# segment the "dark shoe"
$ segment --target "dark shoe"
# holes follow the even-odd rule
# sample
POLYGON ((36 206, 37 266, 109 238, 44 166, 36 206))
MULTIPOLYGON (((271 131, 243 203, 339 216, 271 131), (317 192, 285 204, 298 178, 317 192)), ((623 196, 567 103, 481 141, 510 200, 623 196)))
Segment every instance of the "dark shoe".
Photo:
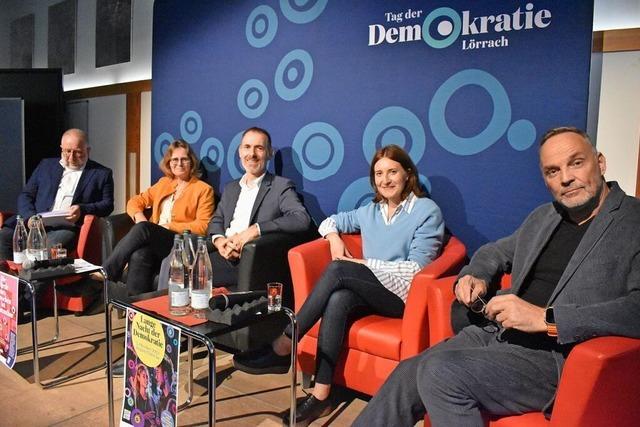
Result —
MULTIPOLYGON (((307 426, 318 418, 323 417, 331 413, 335 408, 331 396, 324 400, 320 400, 311 394, 308 396, 298 399, 296 407, 296 426, 307 426)), ((283 424, 290 425, 290 412, 288 411, 283 417, 283 424)))
POLYGON ((291 358, 290 355, 281 356, 276 354, 269 343, 265 346, 255 350, 251 350, 234 355, 233 360, 233 364, 235 368, 244 372, 255 375, 268 374, 283 374, 289 372, 291 358))
POLYGON ((124 375, 124 362, 125 361, 121 360, 112 365, 112 370, 111 368, 112 376, 112 377, 116 378, 117 377, 123 377, 124 375))

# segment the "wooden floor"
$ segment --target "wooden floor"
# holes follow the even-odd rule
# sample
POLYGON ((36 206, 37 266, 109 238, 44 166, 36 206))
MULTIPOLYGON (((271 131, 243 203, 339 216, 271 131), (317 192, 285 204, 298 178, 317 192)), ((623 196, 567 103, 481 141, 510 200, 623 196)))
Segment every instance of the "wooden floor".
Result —
MULTIPOLYGON (((32 353, 18 356, 14 371, 0 365, 0 425, 5 426, 108 426, 107 395, 107 384, 104 368, 75 380, 43 390, 33 382, 32 353)), ((217 424, 223 426, 281 426, 281 416, 289 407, 289 375, 272 375, 254 376, 235 371, 231 365, 231 355, 218 353, 217 424)), ((104 364, 105 354, 104 329, 105 320, 103 313, 86 316, 76 317, 72 314, 61 314, 61 336, 57 343, 40 351, 41 363, 41 380, 45 382, 60 375, 71 374, 104 364)), ((190 407, 178 413, 178 426, 207 425, 207 374, 206 357, 195 360, 196 383, 194 400, 190 407)), ((313 425, 349 426, 366 403, 362 397, 344 390, 339 390, 341 405, 330 415, 316 421, 313 425)), ((48 340, 53 336, 55 322, 53 316, 38 320, 40 342, 48 340)), ((31 343, 30 323, 19 325, 19 348, 28 347, 31 343)), ((119 336, 117 352, 122 353, 123 321, 114 317, 115 336, 119 336)), ((185 399, 186 362, 181 368, 180 402, 185 399)), ((123 384, 121 378, 114 381, 116 393, 122 396, 123 384)), ((122 399, 117 399, 115 405, 116 419, 121 409, 122 399)), ((304 393, 298 386, 297 393, 301 397, 304 393)))

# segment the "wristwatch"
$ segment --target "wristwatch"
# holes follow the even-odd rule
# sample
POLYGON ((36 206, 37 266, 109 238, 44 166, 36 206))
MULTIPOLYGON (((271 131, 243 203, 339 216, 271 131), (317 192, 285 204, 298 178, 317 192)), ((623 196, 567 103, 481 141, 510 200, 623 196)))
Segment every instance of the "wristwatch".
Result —
POLYGON ((558 335, 556 322, 555 321, 554 310, 553 306, 548 306, 545 311, 545 323, 547 327, 547 335, 553 337, 557 337, 558 335))

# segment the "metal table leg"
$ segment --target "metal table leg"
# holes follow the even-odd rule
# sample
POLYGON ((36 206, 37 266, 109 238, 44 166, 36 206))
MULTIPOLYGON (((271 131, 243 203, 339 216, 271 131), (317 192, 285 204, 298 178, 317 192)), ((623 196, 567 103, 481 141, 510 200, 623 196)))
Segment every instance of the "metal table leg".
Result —
POLYGON ((189 369, 189 379, 187 384, 187 388, 188 394, 187 399, 183 403, 178 406, 177 410, 181 411, 185 409, 189 406, 193 399, 193 386, 194 378, 193 355, 193 342, 191 337, 188 337, 187 340, 188 345, 188 349, 187 353, 188 355, 189 369))
MULTIPOLYGON (((109 426, 114 427, 114 411, 113 407, 114 403, 113 398, 113 387, 112 364, 112 311, 113 307, 108 298, 104 300, 106 305, 105 309, 106 327, 105 331, 106 337, 106 362, 108 397, 108 404, 109 426)), ((105 286, 105 297, 107 297, 108 292, 105 286)))
POLYGON ((296 426, 296 398, 297 376, 297 344, 298 338, 297 321, 294 312, 287 308, 283 308, 284 312, 289 318, 292 332, 291 343, 291 368, 290 401, 290 426, 296 426))
POLYGON ((216 399, 216 361, 215 348, 213 344, 209 339, 203 343, 206 345, 208 351, 209 373, 208 389, 209 398, 208 396, 209 419, 208 423, 209 427, 215 425, 216 421, 215 405, 216 399))
POLYGON ((34 382, 42 387, 40 382, 39 365, 39 351, 38 346, 37 323, 36 300, 36 291, 34 286, 29 282, 25 282, 28 290, 31 294, 31 298, 32 314, 31 318, 32 328, 32 338, 33 360, 34 382))
MULTIPOLYGON (((55 333, 53 337, 48 341, 39 343, 37 340, 33 341, 39 348, 43 348, 47 346, 51 345, 57 342, 59 338, 60 334, 60 322, 58 313, 57 296, 56 283, 54 279, 53 284, 54 311, 55 327, 55 333)), ((29 282, 22 279, 19 279, 24 283, 26 283, 29 290, 31 294, 32 304, 32 321, 36 318, 36 313, 33 307, 33 303, 36 297, 36 293, 35 286, 29 282)), ((33 352, 33 347, 26 347, 18 350, 18 354, 20 355, 33 352)))

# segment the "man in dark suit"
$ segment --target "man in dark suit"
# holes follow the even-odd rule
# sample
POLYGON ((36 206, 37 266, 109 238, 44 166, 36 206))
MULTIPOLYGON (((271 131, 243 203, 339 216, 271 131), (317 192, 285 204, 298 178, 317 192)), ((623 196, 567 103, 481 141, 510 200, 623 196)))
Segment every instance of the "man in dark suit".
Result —
POLYGON ((590 142, 587 135, 578 129, 564 127, 551 130, 542 139, 539 154, 543 178, 555 201, 537 208, 512 235, 481 247, 458 276, 454 290, 458 302, 484 314, 487 323, 467 326, 454 337, 400 364, 355 422, 356 426, 391 425, 413 425, 427 413, 433 426, 484 426, 481 411, 501 415, 550 410, 565 359, 575 344, 597 336, 612 335, 640 337, 640 201, 625 194, 616 183, 605 181, 606 160, 590 142), (503 273, 512 273, 512 288, 485 301, 503 273))
MULTIPOLYGON (((61 158, 51 158, 43 159, 36 168, 18 198, 18 212, 26 221, 37 213, 52 211, 67 211, 67 225, 46 228, 49 247, 60 242, 68 251, 74 247, 83 215, 88 214, 107 216, 114 210, 114 185, 111 169, 89 159, 90 148, 85 131, 77 129, 69 129, 63 135, 61 141, 61 158)), ((0 230, 0 260, 12 259, 12 238, 16 220, 12 216, 0 230)))
MULTIPOLYGON (((288 179, 266 172, 267 162, 273 155, 270 134, 265 130, 254 126, 244 132, 238 151, 245 174, 240 179, 229 182, 225 187, 208 229, 215 250, 210 255, 216 283, 223 283, 231 287, 237 284, 238 264, 244 245, 262 235, 277 232, 296 233, 308 230, 311 219, 295 190, 293 182, 288 179)), ((168 257, 162 263, 158 287, 165 287, 168 280, 168 257)))

